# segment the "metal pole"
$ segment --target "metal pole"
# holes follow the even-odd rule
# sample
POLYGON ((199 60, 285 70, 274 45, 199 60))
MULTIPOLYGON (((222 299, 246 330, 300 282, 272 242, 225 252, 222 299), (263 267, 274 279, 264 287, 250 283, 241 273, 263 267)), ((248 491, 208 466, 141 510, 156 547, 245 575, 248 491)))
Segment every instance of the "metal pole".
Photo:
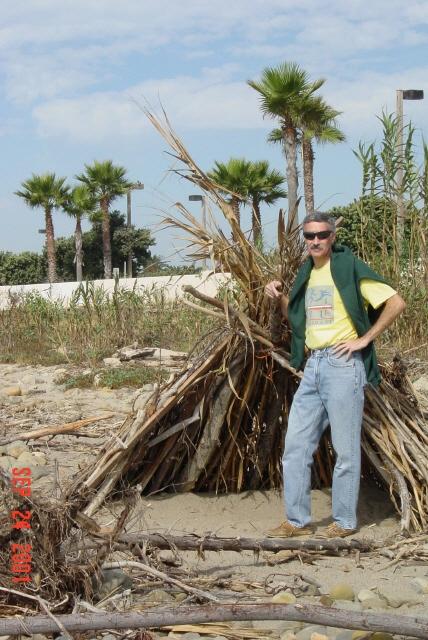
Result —
POLYGON ((396 234, 397 250, 399 255, 401 254, 404 232, 404 221, 405 217, 404 202, 402 190, 403 184, 403 164, 404 160, 403 137, 403 90, 396 90, 396 102, 397 124, 398 128, 397 135, 397 155, 398 159, 397 178, 397 206, 396 229, 396 234))
MULTIPOLYGON (((127 228, 130 229, 131 227, 131 190, 130 188, 127 192, 127 228)), ((128 277, 132 278, 132 253, 131 250, 128 254, 127 259, 127 263, 126 276, 124 277, 128 277)))

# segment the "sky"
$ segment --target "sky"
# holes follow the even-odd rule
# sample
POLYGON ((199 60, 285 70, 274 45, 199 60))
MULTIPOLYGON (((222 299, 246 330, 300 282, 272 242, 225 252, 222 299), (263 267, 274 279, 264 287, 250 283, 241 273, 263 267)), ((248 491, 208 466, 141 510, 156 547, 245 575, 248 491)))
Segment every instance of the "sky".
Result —
MULTIPOLYGON (((137 227, 150 227, 157 243, 152 252, 173 263, 183 259, 183 245, 176 231, 158 229, 162 216, 173 212, 173 204, 181 200, 196 216, 200 214, 199 202, 188 202, 188 195, 197 191, 170 170, 174 165, 165 142, 149 122, 142 108, 148 104, 156 113, 162 104, 172 125, 200 167, 209 171, 215 160, 226 162, 231 157, 244 157, 251 160, 265 160, 285 174, 285 160, 280 148, 265 141, 275 123, 261 115, 258 94, 246 84, 248 79, 259 79, 264 68, 295 61, 315 79, 326 78, 320 93, 336 109, 342 112, 338 123, 348 139, 344 144, 317 147, 315 165, 315 206, 320 209, 348 203, 360 194, 361 170, 353 151, 360 141, 379 140, 381 134, 377 117, 383 109, 395 111, 396 89, 425 89, 426 101, 404 101, 405 119, 411 119, 420 137, 428 127, 428 3, 424 0, 373 0, 369 3, 361 0, 180 0, 22 0, 3 4, 0 20, 0 156, 1 160, 0 213, 2 220, 0 251, 40 251, 45 237, 37 232, 45 224, 42 210, 31 210, 13 193, 34 173, 54 172, 72 184, 87 164, 108 159, 127 168, 129 180, 143 182, 145 189, 132 193, 132 218, 137 227)), ((287 207, 285 201, 261 211, 267 240, 273 242, 278 206, 287 207)), ((73 234, 73 221, 60 211, 54 213, 55 234, 60 236, 73 234)), ((114 207, 126 213, 126 198, 116 200, 114 207)), ((250 211, 243 211, 243 228, 250 225, 250 211)))

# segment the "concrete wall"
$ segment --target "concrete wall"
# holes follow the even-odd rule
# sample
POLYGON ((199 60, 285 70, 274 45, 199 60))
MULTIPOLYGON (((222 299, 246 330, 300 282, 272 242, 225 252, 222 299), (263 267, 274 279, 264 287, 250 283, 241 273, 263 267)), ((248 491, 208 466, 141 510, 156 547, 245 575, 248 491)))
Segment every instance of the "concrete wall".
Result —
MULTIPOLYGON (((219 287, 230 280, 229 274, 213 273, 209 271, 205 271, 200 274, 194 275, 173 276, 130 278, 120 278, 118 282, 121 289, 134 290, 141 293, 145 292, 149 293, 162 291, 167 298, 172 300, 183 295, 182 285, 191 285, 207 295, 215 296, 219 287)), ((48 283, 27 285, 0 286, 0 310, 9 307, 12 299, 32 292, 52 301, 61 301, 65 306, 81 283, 73 282, 65 282, 48 285, 48 283)), ((105 292, 110 293, 114 290, 115 280, 97 280, 92 282, 95 288, 102 288, 105 292)))

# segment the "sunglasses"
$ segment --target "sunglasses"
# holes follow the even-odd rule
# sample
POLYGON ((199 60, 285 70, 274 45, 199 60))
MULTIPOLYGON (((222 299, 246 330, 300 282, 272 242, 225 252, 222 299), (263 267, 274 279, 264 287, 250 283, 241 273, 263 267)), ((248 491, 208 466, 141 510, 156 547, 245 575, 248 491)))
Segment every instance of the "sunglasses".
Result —
POLYGON ((319 240, 323 240, 329 238, 333 231, 329 230, 323 230, 325 231, 315 232, 303 232, 303 235, 306 240, 313 240, 317 237, 319 240))

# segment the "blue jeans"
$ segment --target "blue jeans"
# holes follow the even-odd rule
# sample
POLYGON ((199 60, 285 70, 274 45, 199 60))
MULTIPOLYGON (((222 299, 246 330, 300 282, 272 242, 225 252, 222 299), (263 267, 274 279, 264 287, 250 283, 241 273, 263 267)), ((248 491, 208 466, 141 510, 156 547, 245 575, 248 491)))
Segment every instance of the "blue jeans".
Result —
POLYGON ((332 487, 332 502, 333 520, 346 529, 357 527, 356 513, 360 480, 361 445, 360 441, 366 379, 364 366, 360 352, 355 352, 348 360, 343 356, 337 357, 330 347, 313 351, 305 366, 303 378, 293 400, 289 416, 283 458, 284 495, 287 521, 298 527, 303 527, 311 521, 311 469, 314 454, 324 430, 330 424, 332 441, 336 456, 332 487))

